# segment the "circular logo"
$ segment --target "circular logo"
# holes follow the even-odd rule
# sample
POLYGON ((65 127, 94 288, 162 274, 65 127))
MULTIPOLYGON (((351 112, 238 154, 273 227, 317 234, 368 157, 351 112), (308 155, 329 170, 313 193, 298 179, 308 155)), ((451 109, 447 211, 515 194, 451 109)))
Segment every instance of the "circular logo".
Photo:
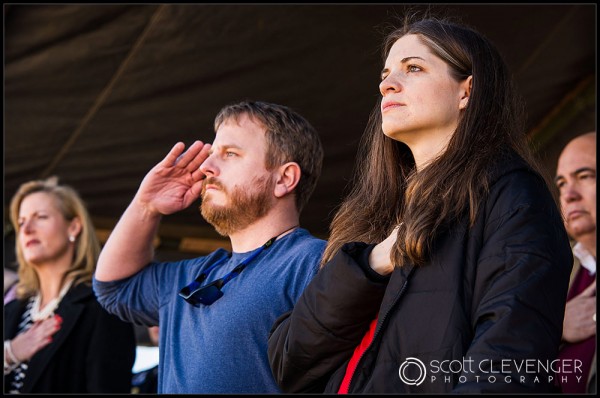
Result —
POLYGON ((416 358, 412 357, 408 357, 399 367, 399 376, 402 382, 408 385, 418 385, 422 384, 426 377, 426 370, 425 366, 422 361, 416 358), (416 366, 418 369, 418 376, 413 379, 406 375, 406 369, 411 366, 416 366))

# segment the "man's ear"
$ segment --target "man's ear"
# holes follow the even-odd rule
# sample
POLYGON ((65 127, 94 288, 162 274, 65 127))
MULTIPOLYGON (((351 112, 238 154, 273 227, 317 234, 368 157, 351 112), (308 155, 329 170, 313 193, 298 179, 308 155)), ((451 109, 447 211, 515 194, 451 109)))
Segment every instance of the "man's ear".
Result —
POLYGON ((288 162, 278 168, 278 169, 274 191, 274 195, 278 198, 280 198, 292 192, 298 184, 301 177, 301 168, 297 163, 293 162, 288 162))
POLYGON ((463 91, 462 94, 459 104, 459 109, 462 110, 466 108, 469 100, 472 87, 472 82, 473 78, 471 74, 470 76, 461 83, 461 87, 463 91))

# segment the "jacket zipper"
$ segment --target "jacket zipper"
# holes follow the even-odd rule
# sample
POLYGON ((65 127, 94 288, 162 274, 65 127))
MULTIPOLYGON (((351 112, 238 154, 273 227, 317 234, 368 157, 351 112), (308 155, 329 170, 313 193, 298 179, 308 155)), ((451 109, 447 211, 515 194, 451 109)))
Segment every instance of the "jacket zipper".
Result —
POLYGON ((354 377, 365 355, 371 348, 382 328, 388 315, 395 306, 398 301, 406 289, 410 272, 397 295, 392 304, 386 312, 381 320, 379 326, 376 330, 370 343, 366 350, 362 353, 358 361, 354 371, 351 377, 348 387, 348 394, 350 394, 353 386, 354 377))

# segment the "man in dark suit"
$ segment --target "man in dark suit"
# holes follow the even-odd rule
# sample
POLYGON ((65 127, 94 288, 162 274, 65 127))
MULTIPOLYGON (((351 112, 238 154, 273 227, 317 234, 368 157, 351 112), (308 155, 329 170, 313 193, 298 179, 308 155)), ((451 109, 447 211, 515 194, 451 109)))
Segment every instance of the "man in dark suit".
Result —
POLYGON ((561 207, 567 231, 574 242, 573 251, 575 262, 571 276, 570 286, 567 298, 563 328, 563 343, 559 355, 560 361, 572 361, 573 367, 558 374, 558 380, 564 393, 583 393, 596 392, 596 236, 596 132, 591 132, 576 137, 567 144, 559 157, 555 181, 560 194, 561 207))

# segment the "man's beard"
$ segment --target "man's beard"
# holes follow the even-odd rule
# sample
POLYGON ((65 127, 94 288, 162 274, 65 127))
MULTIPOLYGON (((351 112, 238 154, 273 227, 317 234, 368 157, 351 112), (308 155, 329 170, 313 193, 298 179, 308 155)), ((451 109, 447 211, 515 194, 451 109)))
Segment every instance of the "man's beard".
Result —
POLYGON ((229 203, 223 206, 212 204, 210 199, 205 200, 205 189, 202 190, 202 202, 200 207, 201 213, 205 220, 215 227, 217 232, 224 236, 228 236, 232 233, 244 229, 254 222, 267 214, 271 207, 270 202, 273 190, 273 185, 268 177, 264 177, 253 179, 252 183, 246 187, 235 186, 230 194, 222 184, 209 176, 204 183, 204 186, 211 184, 219 188, 224 195, 229 198, 229 203))

